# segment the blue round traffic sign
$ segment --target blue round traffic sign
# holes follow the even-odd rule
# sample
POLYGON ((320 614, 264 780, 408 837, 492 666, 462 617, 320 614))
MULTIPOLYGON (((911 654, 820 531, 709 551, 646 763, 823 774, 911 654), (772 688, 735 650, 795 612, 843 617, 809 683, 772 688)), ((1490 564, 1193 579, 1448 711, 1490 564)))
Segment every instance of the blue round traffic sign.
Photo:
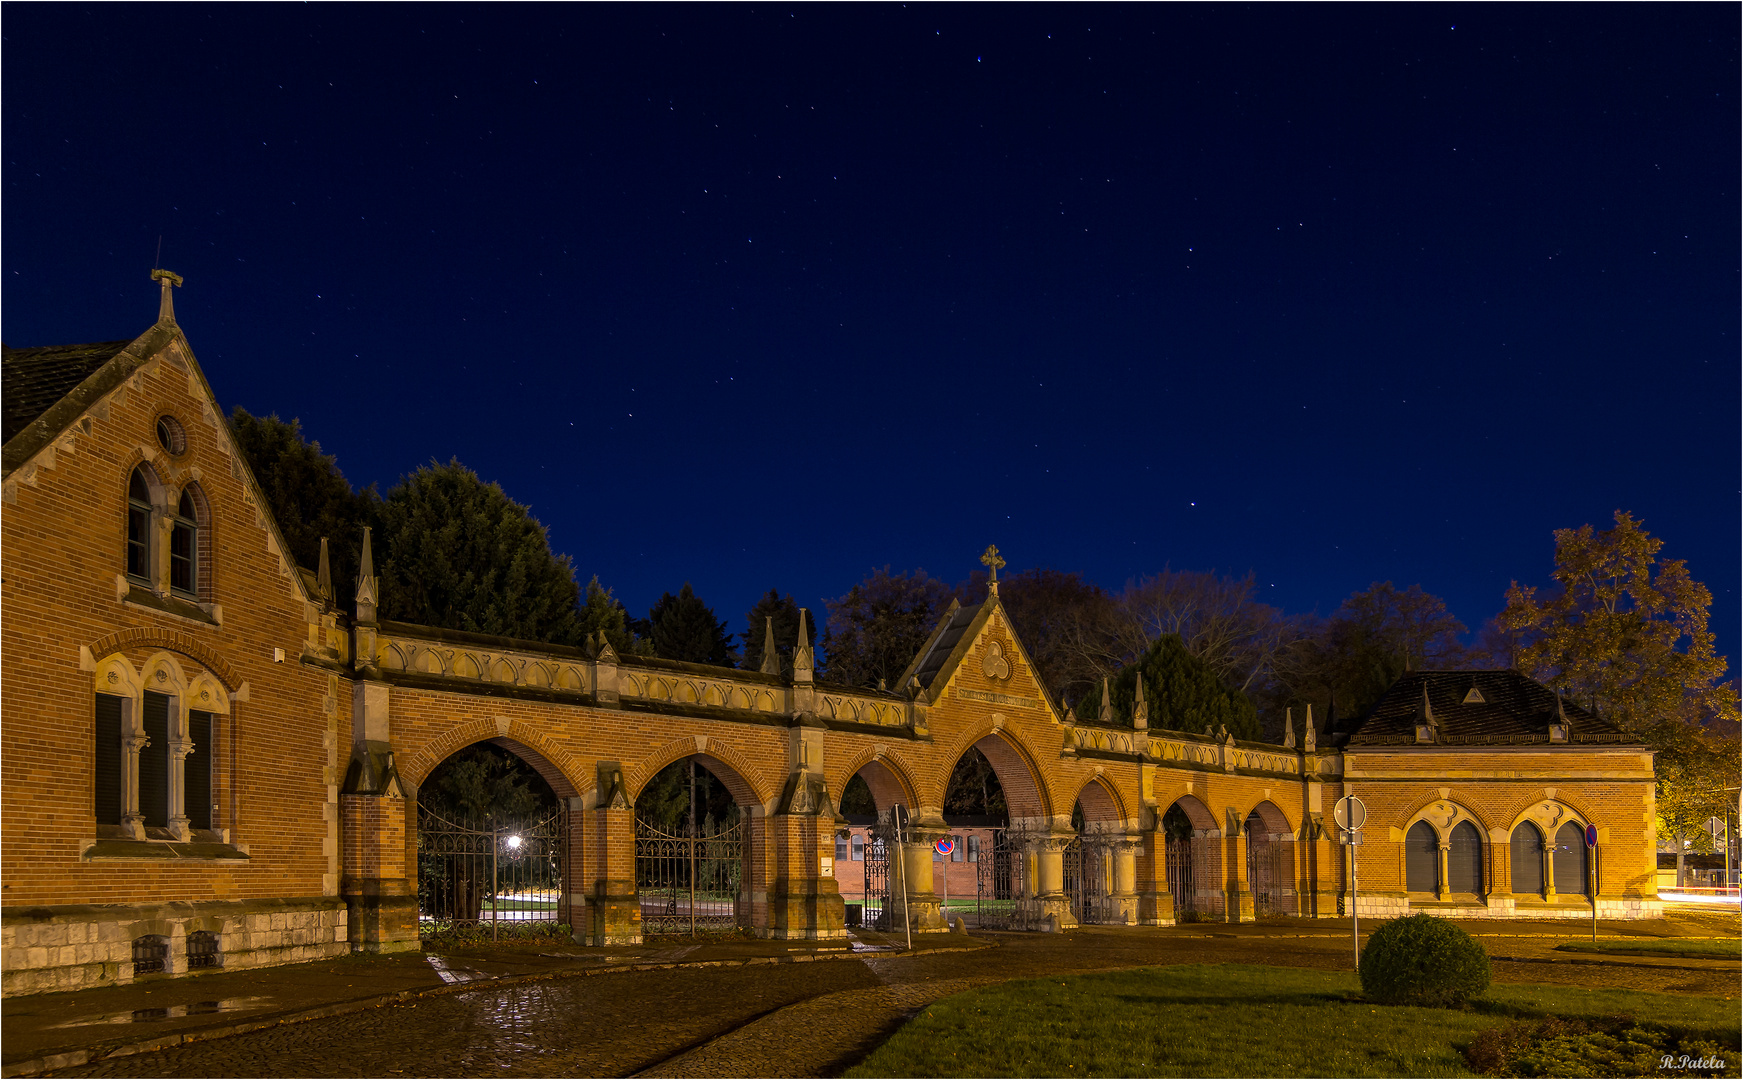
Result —
POLYGON ((951 838, 947 837, 935 841, 935 849, 938 854, 944 856, 950 855, 954 849, 954 843, 951 838))
POLYGON ((1598 830, 1596 826, 1592 824, 1588 824, 1585 830, 1585 841, 1588 847, 1596 847, 1598 840, 1598 830))

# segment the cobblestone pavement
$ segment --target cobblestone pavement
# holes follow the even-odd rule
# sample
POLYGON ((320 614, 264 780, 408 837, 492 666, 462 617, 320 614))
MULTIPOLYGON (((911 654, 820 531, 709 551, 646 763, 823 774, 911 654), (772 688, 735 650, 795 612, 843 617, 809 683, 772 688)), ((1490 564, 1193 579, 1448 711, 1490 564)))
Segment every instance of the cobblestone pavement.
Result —
MULTIPOLYGON (((1006 979, 1157 964, 1236 962, 1350 970, 1350 940, 1322 928, 1239 927, 1216 930, 1085 929, 1065 934, 992 934, 993 949, 905 956, 879 953, 817 963, 647 971, 491 987, 103 1061, 51 1074, 70 1076, 828 1076, 860 1059, 921 1006, 948 994, 1006 979)), ((1565 937, 1518 933, 1484 935, 1491 954, 1518 958, 1494 964, 1497 981, 1551 983, 1735 996, 1738 964, 1651 962, 1576 964, 1550 949, 1565 937)))

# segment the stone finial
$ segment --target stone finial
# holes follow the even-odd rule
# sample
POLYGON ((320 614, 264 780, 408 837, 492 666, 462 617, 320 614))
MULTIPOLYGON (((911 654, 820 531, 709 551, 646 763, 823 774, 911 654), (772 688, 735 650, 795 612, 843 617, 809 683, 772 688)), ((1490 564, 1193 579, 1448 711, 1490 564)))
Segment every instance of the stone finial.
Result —
POLYGON ((1102 698, 1098 716, 1098 723, 1105 725, 1111 725, 1113 721, 1112 717, 1110 683, 1108 677, 1104 676, 1104 681, 1102 698))
POLYGON ((324 607, 331 606, 333 595, 332 580, 330 566, 328 538, 322 536, 319 555, 317 573, 317 594, 324 607))
POLYGON ((1137 676, 1136 685, 1136 693, 1133 716, 1133 725, 1135 729, 1147 729, 1149 716, 1147 702, 1145 696, 1144 681, 1140 670, 1137 676))
POLYGON ((1562 696, 1558 690, 1555 694, 1555 704, 1551 714, 1548 729, 1549 738, 1551 742, 1566 742, 1569 736, 1571 725, 1566 713, 1562 696))
POLYGON ((980 558, 981 563, 989 568, 988 590, 990 594, 996 595, 998 591, 997 574, 998 570, 1006 565, 1006 561, 1001 557, 996 546, 990 544, 980 558))
POLYGON ((597 645, 595 653, 595 662, 605 664, 616 664, 620 662, 620 658, 606 636, 603 629, 597 631, 597 645))
MULTIPOLYGON (((1313 717, 1311 702, 1306 707, 1304 722, 1304 751, 1313 752, 1316 748, 1316 729, 1313 717)), ((1329 724, 1329 714, 1328 712, 1328 726, 1329 724)))
POLYGON ((1284 744, 1285 748, 1294 748, 1296 744, 1291 708, 1286 707, 1285 719, 1284 744))
POLYGON ((809 642, 808 609, 800 607, 797 639, 793 661, 794 669, 793 677, 796 682, 812 682, 814 671, 814 652, 809 642))
POLYGON ((161 286, 159 324, 171 326, 175 325, 175 318, 173 309, 172 286, 181 287, 183 283, 183 276, 167 270, 156 269, 151 272, 152 280, 160 282, 161 286))
POLYGON ((780 675, 780 660, 775 635, 772 624, 772 615, 766 618, 763 655, 759 669, 763 674, 780 675))
POLYGON ((376 622, 379 599, 379 580, 374 572, 372 550, 371 527, 364 526, 359 575, 356 588, 356 617, 358 622, 372 624, 376 622))

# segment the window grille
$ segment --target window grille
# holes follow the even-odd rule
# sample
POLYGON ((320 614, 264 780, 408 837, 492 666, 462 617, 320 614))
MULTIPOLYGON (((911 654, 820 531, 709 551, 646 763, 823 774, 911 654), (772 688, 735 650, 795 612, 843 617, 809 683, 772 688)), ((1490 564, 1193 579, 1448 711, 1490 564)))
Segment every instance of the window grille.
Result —
POLYGON ((221 967, 218 937, 209 931, 195 931, 187 937, 187 966, 189 970, 221 967))
POLYGON ((132 949, 134 972, 136 976, 145 974, 162 972, 166 970, 169 947, 169 939, 161 935, 145 935, 133 940, 132 949))
POLYGON ((1510 863, 1513 894, 1541 894, 1543 890, 1543 835, 1532 822, 1522 822, 1512 835, 1510 846, 1510 863))
POLYGON ((94 782, 93 805, 96 821, 100 825, 118 825, 121 819, 122 752, 121 734, 124 699, 115 695, 97 694, 95 700, 94 782))
POLYGON ((1406 891, 1421 893, 1437 893, 1439 886, 1439 840, 1433 828, 1427 821, 1418 821, 1407 833, 1405 844, 1406 852, 1406 891))
POLYGON ((1476 827, 1469 821, 1459 823, 1453 830, 1449 840, 1448 866, 1450 890, 1455 893, 1483 893, 1482 857, 1481 853, 1482 841, 1476 827))
POLYGON ((149 742, 138 753, 138 807, 146 826, 162 828, 168 825, 170 755, 168 747, 170 699, 167 695, 148 690, 143 693, 143 728, 149 742))

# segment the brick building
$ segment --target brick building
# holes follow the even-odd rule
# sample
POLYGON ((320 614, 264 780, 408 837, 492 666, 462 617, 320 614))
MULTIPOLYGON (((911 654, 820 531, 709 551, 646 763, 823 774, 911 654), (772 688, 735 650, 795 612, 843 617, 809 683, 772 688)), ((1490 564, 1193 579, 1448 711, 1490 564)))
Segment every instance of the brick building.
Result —
POLYGON ((944 930, 943 885, 957 898, 990 855, 1010 926, 1339 915, 1352 904, 1347 856, 1326 820, 1337 797, 1352 791, 1368 803, 1357 904, 1363 912, 1589 916, 1591 877, 1572 832, 1598 827, 1597 903, 1608 918, 1655 915, 1651 753, 1514 672, 1444 672, 1407 676, 1364 721, 1318 732, 1310 719, 1279 746, 1152 727, 1141 697, 1132 726, 1083 721, 1051 699, 1004 614, 995 577, 986 603, 950 609, 902 678, 883 691, 818 683, 803 632, 790 670, 744 671, 617 655, 603 639, 579 650, 382 621, 367 542, 355 609, 336 611, 324 570, 296 567, 171 309, 172 274, 163 276, 159 321, 130 342, 5 350, 3 481, 3 841, 0 845, 5 994, 418 946, 418 786, 453 752, 482 741, 516 752, 543 775, 565 806, 560 917, 591 945, 638 941, 643 930, 634 799, 662 767, 690 757, 728 787, 745 823, 732 918, 766 937, 842 937, 857 828, 836 813, 835 800, 857 773, 882 812, 898 802, 913 813, 897 858, 908 897, 894 916, 922 932, 944 930), (971 746, 992 763, 1010 811, 1002 827, 954 824, 941 813, 950 772, 971 746), (961 835, 964 861, 934 860, 933 840, 961 835))

